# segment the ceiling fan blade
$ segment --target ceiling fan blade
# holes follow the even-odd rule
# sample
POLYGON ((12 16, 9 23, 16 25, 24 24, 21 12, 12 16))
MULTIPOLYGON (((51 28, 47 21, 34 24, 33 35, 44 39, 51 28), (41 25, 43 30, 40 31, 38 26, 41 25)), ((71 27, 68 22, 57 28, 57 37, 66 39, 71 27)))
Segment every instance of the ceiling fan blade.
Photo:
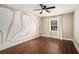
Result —
POLYGON ((45 8, 48 9, 56 8, 57 7, 53 6, 51 7, 45 8))
POLYGON ((43 11, 41 11, 40 13, 41 15, 43 11))
POLYGON ((41 3, 40 6, 43 10, 44 6, 43 3, 42 5, 41 3))
POLYGON ((51 12, 46 9, 46 12, 50 13, 51 12))
POLYGON ((41 10, 43 9, 35 9, 32 11, 36 11, 41 10))

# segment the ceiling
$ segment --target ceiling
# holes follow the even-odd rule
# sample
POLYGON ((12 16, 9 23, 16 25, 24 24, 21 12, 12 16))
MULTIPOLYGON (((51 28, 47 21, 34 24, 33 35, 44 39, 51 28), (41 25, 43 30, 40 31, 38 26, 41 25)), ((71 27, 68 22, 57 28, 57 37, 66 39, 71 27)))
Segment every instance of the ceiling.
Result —
POLYGON ((39 13, 42 11, 32 11, 35 9, 40 9, 41 8, 39 4, 5 4, 6 6, 14 8, 25 12, 29 14, 37 15, 38 16, 42 17, 49 16, 53 16, 62 14, 69 13, 73 12, 79 5, 77 4, 46 4, 47 7, 53 6, 53 5, 57 7, 54 9, 48 10, 52 12, 50 13, 48 13, 44 11, 43 12, 41 15, 39 13))

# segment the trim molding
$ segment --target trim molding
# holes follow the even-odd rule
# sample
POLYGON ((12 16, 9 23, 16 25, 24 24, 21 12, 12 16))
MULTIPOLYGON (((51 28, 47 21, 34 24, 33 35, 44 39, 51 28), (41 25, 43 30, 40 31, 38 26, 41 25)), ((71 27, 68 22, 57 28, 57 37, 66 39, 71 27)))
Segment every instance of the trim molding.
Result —
MULTIPOLYGON (((61 40, 66 40, 73 41, 73 39, 67 38, 58 38, 61 40)), ((39 36, 49 37, 51 36, 42 35, 39 36)), ((53 37, 51 37, 51 38, 52 38, 53 37)))
POLYGON ((76 41, 73 40, 73 42, 79 54, 79 48, 76 42, 76 41))
POLYGON ((66 40, 73 41, 73 39, 69 38, 62 38, 62 40, 66 40))

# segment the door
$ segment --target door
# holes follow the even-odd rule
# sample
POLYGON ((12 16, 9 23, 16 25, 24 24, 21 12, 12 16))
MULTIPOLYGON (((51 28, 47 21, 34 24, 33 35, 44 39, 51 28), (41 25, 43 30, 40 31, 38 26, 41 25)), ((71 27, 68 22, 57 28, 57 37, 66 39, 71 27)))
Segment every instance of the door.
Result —
POLYGON ((50 37, 55 38, 62 38, 62 28, 61 24, 62 26, 61 21, 61 17, 59 16, 55 16, 57 17, 52 17, 49 21, 49 27, 50 33, 50 37))

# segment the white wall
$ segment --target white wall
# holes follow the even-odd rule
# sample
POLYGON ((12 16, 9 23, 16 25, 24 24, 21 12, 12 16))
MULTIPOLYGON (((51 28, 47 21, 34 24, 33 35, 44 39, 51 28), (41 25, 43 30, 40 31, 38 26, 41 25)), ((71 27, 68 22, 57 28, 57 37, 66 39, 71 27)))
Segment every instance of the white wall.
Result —
POLYGON ((73 13, 69 13, 69 14, 60 15, 62 16, 62 22, 63 26, 62 24, 63 28, 63 36, 64 38, 73 39, 74 37, 74 29, 73 31, 74 27, 73 22, 74 18, 73 20, 74 16, 73 18, 73 13))
MULTIPOLYGON (((62 33, 63 38, 67 39, 67 40, 70 40, 74 38, 74 32, 73 32, 73 13, 68 13, 68 14, 60 15, 58 17, 61 17, 59 18, 60 22, 62 22, 62 24, 61 24, 62 26, 60 26, 60 30, 62 33), (61 19, 61 20, 60 19, 61 19), (62 24, 63 24, 63 25, 62 24), (62 28, 62 29, 61 29, 62 28), (63 31, 63 32, 62 32, 63 31)), ((47 36, 47 37, 50 37, 50 35, 53 35, 53 34, 50 34, 50 30, 49 30, 49 20, 53 18, 53 16, 52 17, 43 17, 41 18, 41 23, 43 23, 41 24, 41 28, 42 30, 40 31, 42 36, 47 36)), ((54 16, 54 17, 57 17, 57 16, 54 16)), ((56 33, 55 35, 57 35, 56 33)))
POLYGON ((1 6, 0 7, 0 50, 2 50, 6 48, 10 47, 23 42, 30 40, 39 36, 39 18, 37 16, 31 15, 26 14, 20 11, 5 7, 1 6))
POLYGON ((76 48, 77 46, 78 53, 79 51, 79 7, 75 10, 74 15, 74 40, 73 43, 74 41, 76 48))

